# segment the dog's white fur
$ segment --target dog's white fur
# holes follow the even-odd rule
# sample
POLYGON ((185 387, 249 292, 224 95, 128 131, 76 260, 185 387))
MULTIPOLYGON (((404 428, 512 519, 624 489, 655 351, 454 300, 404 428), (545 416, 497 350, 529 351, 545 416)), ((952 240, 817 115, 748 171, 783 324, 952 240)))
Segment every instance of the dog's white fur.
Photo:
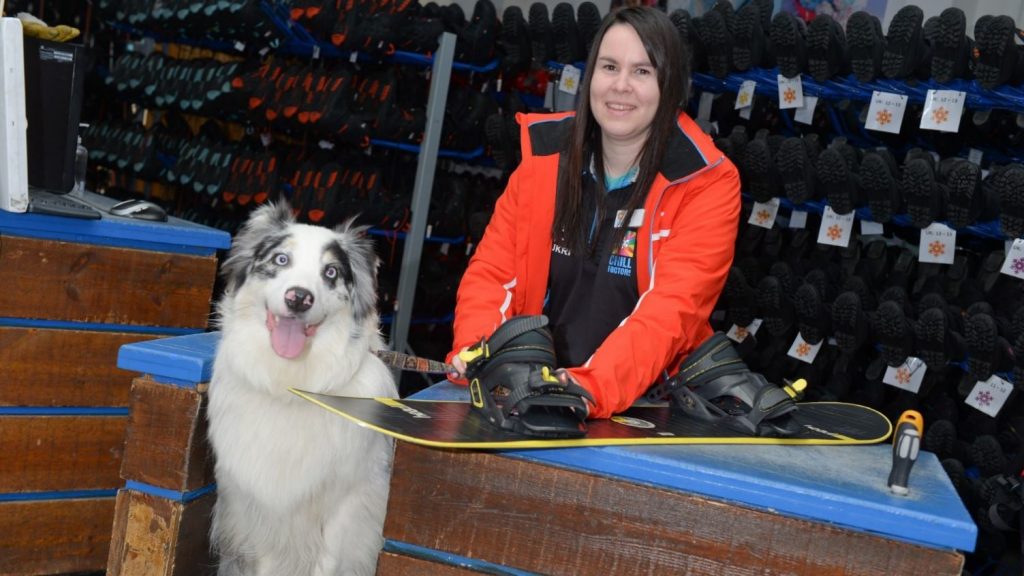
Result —
POLYGON ((381 545, 393 446, 386 436, 358 426, 288 392, 289 387, 344 396, 396 397, 392 373, 371 351, 384 348, 375 307, 376 257, 362 230, 344 224, 335 230, 295 223, 287 203, 258 208, 240 232, 221 270, 228 282, 218 308, 221 335, 209 391, 209 436, 216 458, 217 497, 212 526, 212 543, 220 558, 220 576, 324 576, 373 574, 381 545), (301 315, 303 324, 317 326, 296 358, 279 357, 272 346, 268 310, 275 318, 301 315), (312 294, 312 307, 299 314, 289 308, 284 298, 298 286, 312 294))

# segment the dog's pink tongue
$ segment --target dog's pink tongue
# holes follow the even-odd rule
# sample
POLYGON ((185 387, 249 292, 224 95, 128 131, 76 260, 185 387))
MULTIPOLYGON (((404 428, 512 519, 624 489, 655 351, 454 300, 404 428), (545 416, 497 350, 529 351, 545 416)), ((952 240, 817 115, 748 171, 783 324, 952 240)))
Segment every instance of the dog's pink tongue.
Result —
POLYGON ((275 352, 280 356, 289 359, 295 358, 302 353, 307 337, 304 323, 300 320, 292 318, 285 318, 283 317, 278 319, 274 326, 271 327, 271 334, 272 346, 275 352))

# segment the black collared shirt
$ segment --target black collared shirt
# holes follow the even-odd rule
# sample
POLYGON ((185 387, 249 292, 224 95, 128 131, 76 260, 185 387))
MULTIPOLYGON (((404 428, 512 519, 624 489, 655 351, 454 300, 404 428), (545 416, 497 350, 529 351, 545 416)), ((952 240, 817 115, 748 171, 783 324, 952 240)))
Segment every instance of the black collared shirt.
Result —
POLYGON ((631 219, 637 224, 641 217, 626 214, 621 209, 628 201, 635 183, 607 193, 605 200, 605 215, 600 222, 596 222, 596 187, 589 175, 584 177, 583 210, 592 217, 584 220, 591 223, 589 234, 591 250, 589 254, 570 254, 568 249, 555 243, 551 252, 548 299, 544 310, 549 318, 559 367, 574 367, 583 365, 605 339, 634 309, 639 298, 635 255, 638 227, 629 227, 631 219), (617 227, 627 227, 621 241, 613 248, 612 243, 617 227))

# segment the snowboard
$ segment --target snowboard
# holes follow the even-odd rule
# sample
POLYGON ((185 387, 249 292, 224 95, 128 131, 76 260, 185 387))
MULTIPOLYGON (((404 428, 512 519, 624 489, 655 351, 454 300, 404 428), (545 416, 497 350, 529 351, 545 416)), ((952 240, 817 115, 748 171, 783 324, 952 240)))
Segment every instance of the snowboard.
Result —
POLYGON ((484 450, 626 445, 727 444, 792 445, 855 445, 879 443, 887 439, 893 430, 890 420, 880 412, 862 405, 833 402, 800 402, 794 418, 799 430, 795 435, 786 437, 761 437, 741 435, 723 425, 701 421, 673 411, 668 405, 634 406, 610 418, 587 421, 587 435, 572 439, 552 439, 533 437, 501 429, 491 424, 467 402, 384 398, 358 398, 318 394, 292 388, 293 393, 357 424, 414 444, 443 448, 484 450))

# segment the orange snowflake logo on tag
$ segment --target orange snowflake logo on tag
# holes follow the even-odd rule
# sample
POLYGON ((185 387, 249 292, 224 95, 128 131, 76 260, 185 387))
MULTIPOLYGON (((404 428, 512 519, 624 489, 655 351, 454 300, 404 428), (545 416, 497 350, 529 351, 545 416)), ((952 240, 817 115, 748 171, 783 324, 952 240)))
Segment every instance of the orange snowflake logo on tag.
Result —
POLYGON ((746 106, 749 102, 750 101, 750 97, 748 93, 744 92, 738 95, 738 101, 742 108, 742 106, 746 106))
POLYGON ((811 350, 811 346, 805 342, 801 342, 795 349, 796 354, 801 357, 806 356, 811 350))
POLYGON ((748 336, 749 332, 746 327, 740 327, 738 325, 735 331, 735 334, 738 340, 742 341, 748 336))
POLYGON ((793 103, 796 99, 796 91, 791 87, 787 87, 783 94, 783 97, 786 103, 793 103))
POLYGON ((767 210, 762 209, 757 213, 756 218, 758 222, 762 224, 767 222, 771 218, 771 213, 767 210))
POLYGON ((949 120, 949 111, 941 106, 932 112, 933 121, 937 124, 942 124, 949 120))
POLYGON ((911 374, 909 370, 905 366, 901 366, 897 371, 895 375, 896 380, 901 384, 909 384, 911 380, 911 374))
POLYGON ((892 115, 887 109, 883 109, 876 113, 876 120, 878 124, 883 126, 886 125, 892 121, 892 115))
POLYGON ((828 228, 827 234, 830 239, 834 241, 838 240, 842 236, 843 230, 841 226, 834 224, 828 228))
POLYGON ((929 244, 929 252, 933 257, 937 257, 942 256, 945 252, 945 244, 939 241, 934 241, 929 244))

